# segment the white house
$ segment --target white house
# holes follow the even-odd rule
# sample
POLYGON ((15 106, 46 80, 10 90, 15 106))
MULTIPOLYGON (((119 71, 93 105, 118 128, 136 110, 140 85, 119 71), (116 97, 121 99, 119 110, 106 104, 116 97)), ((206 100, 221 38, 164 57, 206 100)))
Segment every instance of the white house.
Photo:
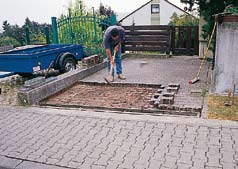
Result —
POLYGON ((179 15, 186 14, 190 14, 188 13, 172 3, 167 0, 151 0, 149 1, 137 9, 129 14, 121 18, 118 18, 118 21, 124 26, 128 26, 133 24, 134 23, 136 25, 168 25, 170 18, 174 12, 178 14, 179 15))

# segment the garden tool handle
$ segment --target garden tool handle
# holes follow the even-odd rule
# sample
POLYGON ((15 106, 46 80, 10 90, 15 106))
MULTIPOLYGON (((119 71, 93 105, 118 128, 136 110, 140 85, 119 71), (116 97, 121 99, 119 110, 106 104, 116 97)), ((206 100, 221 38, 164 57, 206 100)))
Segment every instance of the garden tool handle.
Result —
POLYGON ((110 69, 110 74, 112 77, 112 74, 114 66, 115 62, 114 64, 116 53, 115 49, 112 57, 113 64, 109 63, 111 64, 110 69))

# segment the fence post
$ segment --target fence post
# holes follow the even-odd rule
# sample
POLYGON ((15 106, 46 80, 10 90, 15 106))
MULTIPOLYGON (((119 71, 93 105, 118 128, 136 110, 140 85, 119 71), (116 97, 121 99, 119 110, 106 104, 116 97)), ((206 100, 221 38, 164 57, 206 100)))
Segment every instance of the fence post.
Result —
MULTIPOLYGON (((97 31, 97 20, 94 9, 93 7, 93 12, 94 26, 94 41, 96 47, 98 44, 97 31)), ((100 52, 99 51, 97 46, 96 49, 96 53, 100 52)))
POLYGON ((50 44, 49 30, 49 27, 47 26, 45 26, 45 32, 46 40, 46 44, 50 44))
POLYGON ((116 15, 114 14, 112 14, 110 18, 111 18, 111 25, 116 25, 117 21, 116 19, 116 15))
POLYGON ((186 39, 187 37, 186 42, 186 50, 188 55, 191 55, 191 27, 187 26, 186 29, 187 34, 185 35, 187 36, 186 39))
POLYGON ((176 27, 175 26, 171 26, 171 32, 172 30, 171 37, 171 48, 172 54, 175 54, 175 49, 176 35, 176 27))
POLYGON ((51 20, 52 18, 52 26, 53 38, 53 42, 54 44, 58 44, 59 43, 58 38, 57 26, 56 17, 52 17, 51 20))
POLYGON ((80 16, 84 15, 83 14, 83 8, 82 1, 80 0, 80 16))
POLYGON ((71 15, 71 10, 72 9, 68 8, 68 14, 69 12, 68 17, 69 31, 70 39, 70 43, 73 44, 73 35, 72 28, 71 15))
POLYGON ((194 32, 195 35, 194 40, 194 53, 195 55, 199 55, 199 26, 195 26, 194 29, 195 29, 194 32))
POLYGON ((29 28, 27 27, 25 28, 26 38, 26 44, 29 45, 30 45, 30 35, 29 28))

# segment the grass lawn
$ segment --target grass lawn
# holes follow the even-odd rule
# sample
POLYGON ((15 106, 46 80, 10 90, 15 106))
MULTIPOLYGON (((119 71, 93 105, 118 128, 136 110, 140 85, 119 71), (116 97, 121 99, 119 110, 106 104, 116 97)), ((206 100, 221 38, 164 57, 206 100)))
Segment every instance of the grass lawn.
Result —
POLYGON ((234 101, 234 105, 232 106, 225 106, 224 103, 227 102, 228 97, 226 96, 215 95, 213 94, 208 96, 208 107, 207 118, 216 119, 227 120, 231 120, 238 121, 238 97, 235 97, 234 101))

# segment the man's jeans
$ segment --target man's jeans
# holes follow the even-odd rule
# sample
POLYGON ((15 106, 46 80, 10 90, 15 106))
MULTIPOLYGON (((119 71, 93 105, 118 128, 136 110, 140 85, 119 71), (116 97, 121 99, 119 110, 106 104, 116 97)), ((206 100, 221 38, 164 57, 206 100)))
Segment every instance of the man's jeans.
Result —
MULTIPOLYGON (((119 48, 116 54, 114 62, 116 65, 116 73, 119 74, 117 75, 122 74, 121 58, 121 46, 119 46, 119 48)), ((110 60, 111 59, 107 58, 108 71, 110 72, 110 66, 111 68, 110 60)), ((111 46, 110 49, 113 56, 114 46, 111 46)), ((114 70, 113 68, 112 75, 114 78, 114 70)))

